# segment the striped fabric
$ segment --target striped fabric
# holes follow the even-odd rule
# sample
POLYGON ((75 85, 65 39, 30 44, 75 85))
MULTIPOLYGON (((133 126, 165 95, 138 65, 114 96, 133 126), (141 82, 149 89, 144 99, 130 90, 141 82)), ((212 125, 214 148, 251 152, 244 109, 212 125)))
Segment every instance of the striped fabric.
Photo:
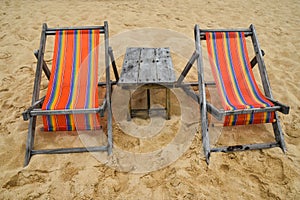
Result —
MULTIPOLYGON (((207 32, 206 35, 207 46, 209 58, 213 74, 222 103, 224 110, 228 111, 251 108, 263 108, 273 106, 273 105, 262 93, 258 87, 253 74, 248 55, 244 33, 240 32, 207 32)), ((226 116, 224 122, 224 126, 253 124, 274 122, 274 112, 263 113, 245 114, 226 116)))
MULTIPOLYGON (((97 78, 98 62, 99 30, 65 30, 56 32, 52 69, 51 75, 47 92, 42 108, 44 110, 57 110, 74 109, 97 108, 98 104, 97 78)), ((43 116, 44 130, 47 131, 60 131, 83 130, 89 130, 99 128, 99 118, 94 114, 77 114, 75 115, 59 115, 43 116)))

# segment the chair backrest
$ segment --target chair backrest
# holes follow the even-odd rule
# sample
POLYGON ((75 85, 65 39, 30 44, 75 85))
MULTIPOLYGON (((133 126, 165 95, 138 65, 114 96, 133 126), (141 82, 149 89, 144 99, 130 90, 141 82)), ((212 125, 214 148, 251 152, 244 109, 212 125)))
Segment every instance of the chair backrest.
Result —
MULTIPOLYGON (((252 108, 263 108, 273 106, 273 103, 268 100, 261 92, 256 82, 251 66, 246 45, 246 40, 243 32, 234 32, 231 31, 227 32, 206 32, 205 36, 207 43, 207 48, 211 67, 218 92, 222 102, 223 109, 227 111, 252 108)), ((261 112, 260 113, 232 115, 225 117, 224 126, 233 125, 239 125, 263 123, 269 123, 274 121, 274 112, 261 112)))
MULTIPOLYGON (((98 78, 98 60, 99 30, 58 30, 55 34, 55 41, 51 75, 45 99, 42 108, 44 110, 57 110, 80 109, 96 108, 99 107, 98 98, 98 78)), ((85 129, 94 129, 99 126, 99 118, 92 114, 65 114, 63 115, 55 115, 43 116, 44 128, 45 131, 59 131, 85 129)))

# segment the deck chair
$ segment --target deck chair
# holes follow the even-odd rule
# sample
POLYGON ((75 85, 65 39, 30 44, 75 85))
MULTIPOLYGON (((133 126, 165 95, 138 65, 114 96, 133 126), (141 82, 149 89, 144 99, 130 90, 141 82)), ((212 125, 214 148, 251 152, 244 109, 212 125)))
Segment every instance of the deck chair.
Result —
POLYGON ((104 26, 56 28, 48 28, 46 24, 43 24, 39 49, 35 54, 37 58, 37 63, 32 100, 32 104, 23 114, 24 120, 29 120, 29 125, 24 166, 28 165, 32 155, 41 154, 54 154, 105 151, 107 151, 109 155, 112 151, 112 124, 111 97, 112 82, 110 78, 109 59, 111 59, 115 72, 116 68, 113 58, 113 54, 108 42, 108 23, 104 22, 104 26), (42 116, 44 127, 44 131, 63 131, 92 130, 97 131, 100 127, 100 117, 103 117, 106 110, 107 114, 107 145, 101 146, 49 149, 34 149, 34 144, 35 132, 37 121, 37 116, 42 116), (106 82, 98 82, 98 53, 99 39, 100 35, 104 35, 105 67, 106 82), (44 60, 44 55, 46 42, 46 38, 51 35, 55 35, 55 41, 51 72, 44 60), (42 71, 49 80, 47 92, 45 96, 40 99, 40 91, 41 85, 42 71), (98 97, 98 89, 106 88, 105 97, 101 106, 99 106, 98 97))
POLYGON ((261 49, 258 41, 255 29, 253 25, 246 29, 226 30, 206 30, 200 29, 198 25, 195 25, 194 33, 196 50, 191 59, 191 63, 197 60, 198 78, 199 98, 201 117, 202 139, 204 152, 207 164, 209 164, 210 152, 229 152, 280 147, 284 153, 286 150, 283 133, 278 116, 277 111, 287 114, 289 113, 289 107, 274 100, 272 94, 263 58, 264 53, 261 49), (224 121, 224 126, 246 125, 250 124, 267 123, 272 123, 275 137, 275 141, 271 143, 240 145, 211 148, 208 126, 208 112, 217 119, 224 121), (204 77, 203 56, 202 58, 201 40, 206 40, 207 46, 207 50, 212 73, 215 81, 212 83, 205 82, 204 77), (211 103, 207 101, 206 96, 205 88, 211 85, 216 86, 223 107, 219 109, 211 103), (255 57, 250 61, 247 50, 245 37, 251 37, 255 53, 255 57), (261 79, 264 93, 261 92, 256 82, 252 69, 258 63, 259 72, 261 79))

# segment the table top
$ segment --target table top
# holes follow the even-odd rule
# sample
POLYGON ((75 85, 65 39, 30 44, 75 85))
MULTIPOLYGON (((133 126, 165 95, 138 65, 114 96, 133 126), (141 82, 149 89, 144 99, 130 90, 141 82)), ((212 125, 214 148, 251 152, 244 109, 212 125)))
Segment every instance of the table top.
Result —
POLYGON ((132 47, 127 48, 120 77, 118 85, 123 86, 137 86, 147 84, 171 85, 175 83, 176 79, 175 73, 173 65, 169 48, 149 48, 137 47, 139 48, 132 47))

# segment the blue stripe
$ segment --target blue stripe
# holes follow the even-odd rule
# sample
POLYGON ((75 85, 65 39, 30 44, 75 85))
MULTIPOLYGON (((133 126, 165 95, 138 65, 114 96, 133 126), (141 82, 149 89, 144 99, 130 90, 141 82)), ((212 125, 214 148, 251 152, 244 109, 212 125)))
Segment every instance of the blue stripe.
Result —
MULTIPOLYGON (((87 57, 88 61, 88 75, 91 74, 91 56, 92 40, 93 39, 92 34, 92 30, 88 30, 88 56, 87 54, 88 58, 87 57)), ((85 108, 89 107, 90 98, 91 94, 90 96, 91 79, 89 77, 87 80, 86 89, 87 93, 85 105, 85 108)), ((90 124, 90 119, 89 115, 85 115, 85 123, 88 129, 91 129, 90 124)))
MULTIPOLYGON (((54 91, 57 85, 57 81, 56 80, 58 75, 58 71, 60 70, 56 69, 54 75, 53 83, 53 87, 51 89, 50 98, 49 96, 49 101, 47 102, 46 109, 49 110, 52 102, 53 100, 53 95, 55 95, 55 91, 54 91)), ((61 38, 63 33, 64 32, 60 31, 58 33, 58 49, 56 57, 57 58, 55 66, 56 66, 56 68, 60 66, 58 66, 60 62, 60 56, 59 56, 61 52, 62 47, 62 43, 61 38)))

